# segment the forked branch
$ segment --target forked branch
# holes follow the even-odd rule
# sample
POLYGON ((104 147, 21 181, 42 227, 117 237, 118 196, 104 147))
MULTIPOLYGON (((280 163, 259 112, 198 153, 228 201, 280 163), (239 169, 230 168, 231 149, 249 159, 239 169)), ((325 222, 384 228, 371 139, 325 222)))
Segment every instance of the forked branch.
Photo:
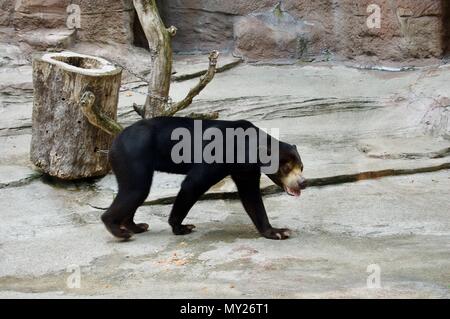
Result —
POLYGON ((188 107, 192 102, 195 97, 200 94, 201 91, 211 82, 214 77, 216 72, 217 60, 219 56, 219 51, 212 51, 209 56, 209 66, 207 72, 201 77, 199 82, 196 86, 192 88, 184 99, 179 102, 172 105, 165 111, 163 115, 168 116, 172 116, 176 113, 188 107))
POLYGON ((122 126, 112 119, 101 112, 95 103, 95 96, 91 91, 86 91, 82 96, 80 102, 82 112, 90 123, 96 127, 99 128, 109 134, 115 136, 123 130, 122 126))

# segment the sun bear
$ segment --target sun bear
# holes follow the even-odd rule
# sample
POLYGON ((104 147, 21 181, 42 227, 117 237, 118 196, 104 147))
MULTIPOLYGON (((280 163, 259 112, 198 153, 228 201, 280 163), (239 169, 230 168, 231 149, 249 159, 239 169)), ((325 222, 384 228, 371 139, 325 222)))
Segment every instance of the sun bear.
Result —
POLYGON ((142 120, 125 129, 114 139, 109 155, 109 160, 118 183, 118 193, 109 209, 101 217, 108 231, 116 237, 125 239, 148 230, 149 226, 144 223, 134 223, 134 214, 143 203, 150 192, 154 171, 186 175, 170 212, 169 223, 175 235, 185 235, 191 233, 195 226, 182 223, 192 207, 204 193, 227 176, 231 176, 235 184, 244 208, 260 234, 268 239, 285 239, 290 237, 290 230, 286 228, 275 228, 270 224, 263 202, 260 189, 260 178, 262 173, 266 174, 274 183, 283 188, 289 195, 298 196, 306 186, 306 179, 302 176, 303 165, 296 146, 282 142, 258 128, 248 121, 200 120, 177 117, 158 117, 142 120))

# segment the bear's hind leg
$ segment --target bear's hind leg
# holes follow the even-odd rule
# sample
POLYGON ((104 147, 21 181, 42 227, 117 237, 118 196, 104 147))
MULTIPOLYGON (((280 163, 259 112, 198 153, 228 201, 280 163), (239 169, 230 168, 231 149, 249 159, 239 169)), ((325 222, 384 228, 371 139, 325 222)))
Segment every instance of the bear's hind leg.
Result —
POLYGON ((141 206, 149 194, 153 175, 153 170, 135 163, 128 165, 127 170, 121 170, 116 167, 115 172, 119 187, 119 191, 110 208, 103 214, 101 218, 107 229, 110 233, 116 237, 126 239, 130 238, 134 234, 141 233, 147 231, 149 226, 143 223, 137 225, 134 221, 134 215, 139 206, 141 206))
POLYGON ((127 219, 126 219, 123 225, 124 227, 130 231, 135 234, 137 234, 145 232, 149 229, 149 225, 145 223, 140 223, 136 224, 133 219, 134 218, 129 218, 127 219))
POLYGON ((103 214, 101 218, 107 229, 110 233, 116 237, 126 239, 130 238, 133 233, 140 233, 145 232, 148 228, 148 224, 135 224, 133 220, 136 210, 144 201, 148 194, 148 193, 141 192, 134 190, 121 192, 120 189, 118 194, 110 208, 103 214))

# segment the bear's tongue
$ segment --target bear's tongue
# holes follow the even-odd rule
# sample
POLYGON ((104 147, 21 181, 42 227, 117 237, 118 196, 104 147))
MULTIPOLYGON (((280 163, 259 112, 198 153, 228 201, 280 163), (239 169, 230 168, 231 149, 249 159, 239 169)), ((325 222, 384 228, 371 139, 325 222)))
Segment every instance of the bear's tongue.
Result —
POLYGON ((292 196, 299 197, 301 193, 301 190, 299 189, 293 189, 286 186, 285 189, 285 190, 288 194, 292 196))

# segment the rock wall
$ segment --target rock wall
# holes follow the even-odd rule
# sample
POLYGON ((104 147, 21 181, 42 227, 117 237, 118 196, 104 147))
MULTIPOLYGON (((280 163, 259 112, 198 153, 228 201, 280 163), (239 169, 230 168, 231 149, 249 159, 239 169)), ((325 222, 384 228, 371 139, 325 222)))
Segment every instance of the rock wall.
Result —
POLYGON ((15 0, 1 0, 0 5, 0 26, 9 26, 12 22, 12 17, 14 13, 14 10, 15 0))
POLYGON ((304 55, 306 50, 311 54, 315 55, 330 51, 349 57, 361 55, 377 56, 381 59, 392 59, 441 57, 448 41, 443 41, 449 22, 448 12, 445 8, 448 4, 448 0, 320 0, 286 0, 281 2, 281 23, 277 23, 276 19, 267 19, 267 15, 275 15, 272 10, 278 1, 269 0, 255 1, 166 0, 162 6, 163 15, 167 22, 179 26, 179 36, 175 41, 174 49, 181 51, 188 51, 194 49, 204 49, 217 46, 221 49, 233 49, 236 53, 255 59, 262 58, 293 58, 304 55), (377 4, 381 9, 381 28, 369 29, 366 22, 370 14, 367 10, 370 4, 377 4), (291 17, 296 19, 295 23, 291 23, 291 17))
POLYGON ((420 1, 410 0, 361 0, 355 3, 351 1, 343 1, 340 13, 351 12, 351 14, 345 16, 344 23, 339 25, 337 34, 345 34, 336 50, 348 56, 361 55, 373 55, 385 59, 399 60, 406 57, 417 58, 438 57, 443 54, 444 48, 442 37, 444 32, 442 2, 438 0, 424 0, 420 1), (372 3, 379 3, 381 10, 381 28, 370 29, 366 27, 367 13, 367 6, 372 3))
POLYGON ((96 41, 107 42, 128 43, 132 42, 133 36, 132 30, 134 18, 134 11, 132 0, 28 0, 17 0, 16 3, 13 24, 16 29, 21 31, 32 30, 42 28, 65 28, 68 16, 67 9, 70 4, 75 4, 80 6, 81 12, 81 17, 80 21, 81 27, 77 33, 78 39, 82 41, 96 41))
POLYGON ((177 26, 179 30, 173 46, 174 50, 179 51, 202 51, 215 49, 226 50, 232 50, 234 42, 233 40, 235 19, 255 12, 265 11, 274 7, 277 2, 276 0, 187 0, 183 1, 171 0, 159 0, 159 7, 166 24, 177 26))
MULTIPOLYGON (((251 60, 297 58, 313 55, 334 53, 347 58, 358 56, 374 56, 381 59, 398 60, 409 58, 441 57, 450 48, 450 5, 448 0, 305 0, 283 0, 278 8, 279 0, 159 0, 159 8, 166 25, 176 25, 179 30, 173 44, 174 50, 180 52, 207 51, 213 49, 228 50, 251 60), (367 10, 369 4, 377 4, 381 9, 381 28, 371 28, 367 27, 367 19, 370 14, 367 10)), ((2 0, 0 7, 0 25, 12 25, 18 30, 33 30, 37 28, 65 28, 67 16, 67 7, 70 3, 81 5, 81 28, 76 35, 80 41, 127 43, 138 43, 142 46, 142 30, 135 23, 136 17, 131 0, 2 0)))

